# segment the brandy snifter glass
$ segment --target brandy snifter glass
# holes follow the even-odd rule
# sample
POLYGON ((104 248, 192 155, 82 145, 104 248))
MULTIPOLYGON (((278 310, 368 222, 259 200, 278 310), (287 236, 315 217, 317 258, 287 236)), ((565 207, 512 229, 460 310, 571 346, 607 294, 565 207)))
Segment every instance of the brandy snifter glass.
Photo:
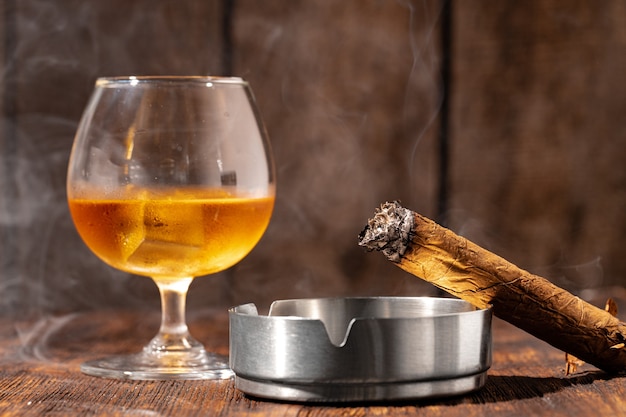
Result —
POLYGON ((98 79, 77 131, 70 158, 67 181, 68 204, 76 229, 88 248, 106 264, 123 271, 152 278, 161 293, 162 319, 159 332, 140 352, 95 360, 83 364, 81 370, 90 375, 128 379, 220 379, 232 376, 227 359, 206 351, 203 345, 190 335, 185 319, 185 304, 188 288, 194 278, 223 271, 239 262, 255 247, 269 224, 275 197, 275 175, 269 143, 248 83, 239 77, 119 77, 98 79))

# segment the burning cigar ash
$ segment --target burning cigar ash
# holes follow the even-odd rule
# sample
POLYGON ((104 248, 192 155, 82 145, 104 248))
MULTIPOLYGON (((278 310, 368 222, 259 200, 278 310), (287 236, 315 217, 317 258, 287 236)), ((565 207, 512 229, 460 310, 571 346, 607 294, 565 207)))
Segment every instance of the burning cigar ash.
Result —
POLYGON ((607 311, 598 308, 556 286, 546 279, 530 273, 426 218, 395 203, 383 203, 359 236, 359 245, 370 251, 381 251, 400 268, 444 290, 481 308, 491 305, 495 315, 565 352, 608 372, 619 373, 626 371, 626 325, 607 311))
POLYGON ((381 251, 391 262, 399 262, 401 257, 405 252, 408 246, 409 239, 409 235, 414 223, 414 217, 411 211, 406 209, 395 203, 382 205, 373 218, 369 220, 368 225, 360 235, 360 245, 365 247, 370 250, 376 250, 381 251))

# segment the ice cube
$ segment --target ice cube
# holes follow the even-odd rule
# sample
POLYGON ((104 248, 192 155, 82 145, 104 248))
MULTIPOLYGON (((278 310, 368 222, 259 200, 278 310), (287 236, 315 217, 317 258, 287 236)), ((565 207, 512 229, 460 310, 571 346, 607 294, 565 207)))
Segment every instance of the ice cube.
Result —
POLYGON ((128 259, 129 263, 139 270, 152 274, 157 273, 161 275, 177 275, 191 269, 190 274, 193 274, 195 265, 202 252, 202 247, 191 246, 173 243, 160 240, 159 241, 145 239, 135 250, 128 259))
POLYGON ((116 209, 120 212, 119 214, 120 222, 118 231, 118 235, 121 240, 121 258, 125 261, 133 254, 145 239, 145 226, 143 220, 144 202, 138 202, 131 204, 121 205, 116 209))
POLYGON ((200 202, 192 200, 178 200, 158 199, 160 200, 147 201, 144 206, 144 212, 145 240, 168 243, 193 247, 199 247, 203 246, 205 241, 203 229, 203 211, 200 202))

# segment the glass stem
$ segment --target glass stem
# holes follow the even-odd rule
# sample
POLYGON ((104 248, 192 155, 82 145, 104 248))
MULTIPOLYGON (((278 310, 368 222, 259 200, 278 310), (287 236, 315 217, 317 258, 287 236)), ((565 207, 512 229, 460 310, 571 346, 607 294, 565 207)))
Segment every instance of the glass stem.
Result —
POLYGON ((146 348, 151 353, 183 353, 204 348, 201 344, 190 336, 186 322, 185 313, 187 292, 193 278, 162 279, 154 280, 158 287, 160 292, 162 308, 162 316, 160 329, 158 334, 146 348))

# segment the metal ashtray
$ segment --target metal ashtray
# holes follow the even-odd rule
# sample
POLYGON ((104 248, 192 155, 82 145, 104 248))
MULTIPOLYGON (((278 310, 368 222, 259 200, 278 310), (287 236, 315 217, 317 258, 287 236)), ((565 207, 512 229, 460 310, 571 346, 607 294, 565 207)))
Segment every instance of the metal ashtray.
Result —
POLYGON ((230 309, 230 365, 235 373, 235 386, 246 394, 264 398, 294 401, 344 402, 427 398, 468 393, 484 385, 491 362, 491 309, 479 309, 462 300, 446 298, 416 297, 375 297, 371 298, 332 298, 281 300, 273 302, 267 316, 259 315, 255 304, 246 304, 230 309))

